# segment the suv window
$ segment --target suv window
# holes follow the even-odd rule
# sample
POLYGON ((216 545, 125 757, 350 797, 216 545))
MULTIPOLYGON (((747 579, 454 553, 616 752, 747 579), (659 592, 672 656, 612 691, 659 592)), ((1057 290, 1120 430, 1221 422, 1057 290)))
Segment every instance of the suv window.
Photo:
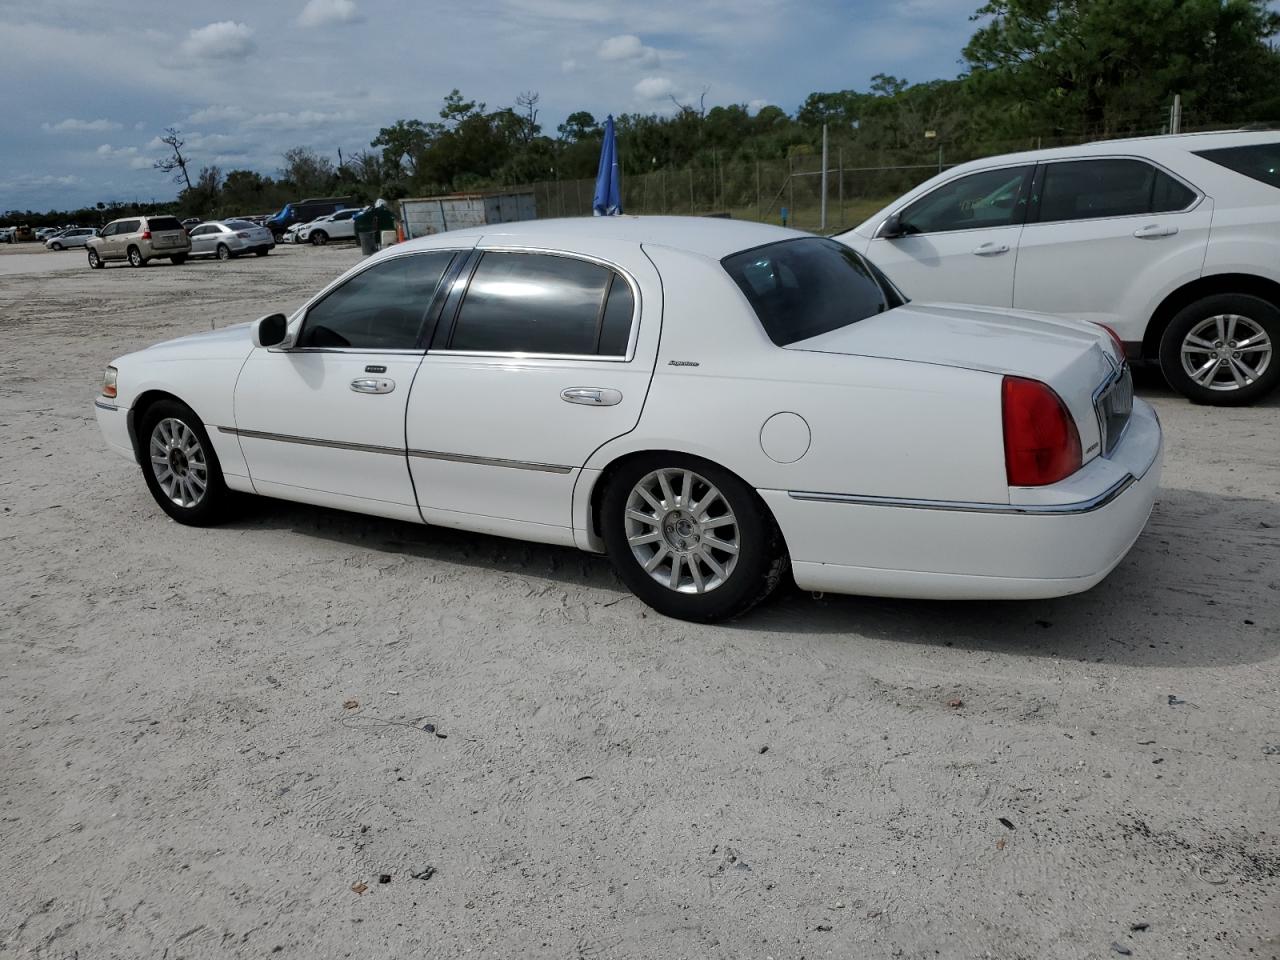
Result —
POLYGON ((1222 166, 1242 175, 1280 189, 1280 142, 1197 151, 1196 155, 1222 166))
POLYGON ((347 220, 354 217, 358 211, 354 210, 344 210, 336 213, 331 216, 331 220, 338 221, 347 220))
POLYGON ((1044 169, 1044 182, 1040 192, 1038 221, 1044 223, 1139 215, 1180 210, 1188 206, 1196 196, 1193 191, 1148 163, 1134 159, 1099 159, 1048 163, 1044 169))
POLYGON ((629 338, 634 304, 628 283, 607 267, 585 261, 555 255, 486 252, 475 270, 459 310, 448 346, 452 350, 506 353, 538 353, 568 355, 624 355, 629 338))
POLYGON ((941 186, 911 204, 900 213, 901 230, 906 234, 928 233, 1004 226, 1020 222, 1025 204, 1026 182, 1031 165, 978 172, 962 177, 941 186))
POLYGON ((161 216, 148 218, 148 228, 153 231, 168 231, 183 230, 181 222, 174 217, 161 216))
POLYGON ((118 222, 115 227, 114 234, 119 235, 132 233, 138 231, 140 224, 140 220, 128 220, 118 222))
POLYGON ((834 330, 902 305, 904 301, 890 285, 881 283, 872 267, 856 253, 838 242, 822 238, 804 238, 767 245, 723 258, 722 265, 744 293, 774 345, 784 346, 834 330))
POLYGON ((452 251, 436 251, 427 253, 396 257, 377 264, 352 277, 308 310, 298 342, 299 347, 393 350, 417 348, 423 320, 442 277, 454 255, 452 251))
POLYGON ((236 219, 234 220, 224 221, 225 226, 232 231, 240 231, 254 229, 258 228, 256 224, 249 221, 236 219))

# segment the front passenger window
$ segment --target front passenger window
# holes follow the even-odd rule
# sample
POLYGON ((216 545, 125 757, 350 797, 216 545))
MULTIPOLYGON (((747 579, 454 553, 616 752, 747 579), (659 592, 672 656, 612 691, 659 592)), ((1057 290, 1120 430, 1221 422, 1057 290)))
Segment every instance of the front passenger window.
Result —
POLYGON ((349 348, 371 350, 416 350, 424 318, 440 282, 454 255, 450 250, 426 253, 395 257, 377 264, 351 277, 308 311, 297 344, 300 348, 349 348))
POLYGON ((1022 213, 1025 206, 1026 182, 1030 167, 1023 166, 978 172, 944 184, 911 204, 900 213, 901 230, 906 234, 928 233, 1000 227, 1022 222, 1022 213))

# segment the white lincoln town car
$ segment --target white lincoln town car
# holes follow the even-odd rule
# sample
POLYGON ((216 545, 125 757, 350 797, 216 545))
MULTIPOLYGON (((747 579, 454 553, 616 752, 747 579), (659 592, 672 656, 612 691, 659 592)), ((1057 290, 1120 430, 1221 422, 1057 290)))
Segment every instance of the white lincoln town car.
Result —
POLYGON ((713 219, 613 217, 512 223, 447 233, 396 245, 348 270, 295 311, 166 342, 113 361, 95 411, 108 446, 137 462, 159 507, 183 524, 213 524, 236 493, 258 494, 365 513, 607 553, 625 584, 649 605, 670 616, 709 622, 739 615, 766 596, 789 570, 800 587, 816 591, 921 598, 1042 598, 1088 590, 1119 563, 1145 526, 1159 482, 1162 442, 1157 416, 1133 392, 1122 350, 1102 326, 993 308, 913 304, 864 256, 835 241, 770 226, 713 219))

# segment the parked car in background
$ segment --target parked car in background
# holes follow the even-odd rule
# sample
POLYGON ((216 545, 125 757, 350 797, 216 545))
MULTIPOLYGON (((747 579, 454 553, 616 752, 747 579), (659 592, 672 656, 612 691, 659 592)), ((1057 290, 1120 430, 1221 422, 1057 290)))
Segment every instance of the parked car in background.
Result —
POLYGON ((606 553, 636 595, 667 615, 706 622, 738 615, 768 594, 790 568, 804 589, 906 597, 987 599, 1056 597, 1090 588, 1121 561, 1145 525, 1161 475, 1161 429, 1152 408, 1134 396, 1119 346, 1096 324, 987 308, 912 305, 867 259, 833 240, 756 223, 702 218, 601 217, 473 227, 398 244, 352 267, 295 311, 172 341, 111 361, 95 411, 107 446, 139 464, 154 500, 176 521, 198 525, 215 522, 238 491, 606 553))
POLYGON ((11 227, 0 227, 0 242, 6 243, 10 243, 14 242, 15 227, 9 226, 11 227))
POLYGON ((294 236, 297 243, 309 242, 316 246, 327 244, 330 240, 343 239, 355 239, 354 217, 360 212, 356 209, 343 209, 317 219, 301 227, 294 236))
POLYGON ((1231 406, 1255 402, 1280 383, 1280 133, 1221 132, 1112 141, 986 158, 952 168, 911 191, 838 239, 870 257, 898 284, 920 299, 981 304, 1052 313, 1102 323, 1118 333, 1132 361, 1158 363, 1171 386, 1196 402, 1231 406))
POLYGON ((140 216, 123 218, 108 223, 96 237, 90 238, 86 244, 89 267, 100 270, 109 261, 126 261, 133 267, 144 267, 153 259, 167 258, 176 265, 185 261, 191 248, 191 241, 179 220, 171 216, 140 216))
POLYGON ((247 221, 234 219, 225 221, 205 221, 190 232, 191 256, 215 256, 220 260, 227 260, 244 253, 252 253, 259 256, 266 256, 276 244, 269 229, 247 221))
POLYGON ((189 234, 195 227, 204 222, 201 218, 196 217, 192 217, 181 220, 181 222, 183 227, 189 234))
POLYGON ((281 237, 279 242, 288 244, 292 244, 300 242, 297 238, 298 232, 310 225, 299 223, 288 228, 281 237))
POLYGON ((93 228, 83 228, 77 227, 62 231, 46 240, 45 244, 49 249, 57 251, 72 248, 85 246, 90 239, 97 236, 97 231, 93 228))
POLYGON ((264 225, 268 227, 276 237, 280 237, 291 225, 307 222, 351 206, 355 202, 349 197, 332 197, 328 198, 310 198, 286 204, 278 213, 269 218, 264 225))
POLYGON ((35 233, 36 240, 44 241, 53 235, 59 232, 63 228, 55 227, 44 227, 36 230, 35 233))
POLYGON ((34 242, 38 239, 34 230, 29 225, 19 225, 14 227, 11 242, 34 242))

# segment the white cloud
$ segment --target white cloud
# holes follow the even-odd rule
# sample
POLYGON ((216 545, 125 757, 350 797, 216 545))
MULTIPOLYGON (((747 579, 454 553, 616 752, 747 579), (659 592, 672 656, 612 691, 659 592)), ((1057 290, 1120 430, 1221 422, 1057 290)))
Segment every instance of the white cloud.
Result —
POLYGON ((650 76, 642 79, 635 84, 633 88, 634 94, 641 99, 650 100, 664 99, 675 92, 676 86, 670 78, 659 76, 650 76))
POLYGON ((332 113, 310 110, 305 110, 294 113, 282 111, 258 114, 247 118, 241 125, 246 128, 262 128, 295 130, 349 122, 356 119, 357 115, 351 111, 332 113))
POLYGON ((43 123, 41 128, 48 132, 107 132, 121 129, 121 124, 106 119, 84 120, 73 118, 67 118, 55 124, 43 123))
POLYGON ((154 163, 150 158, 144 157, 136 157, 131 159, 129 164, 130 168, 135 170, 148 169, 153 167, 154 163))
POLYGON ((139 131, 146 129, 146 123, 143 121, 139 121, 134 124, 134 130, 139 131))
POLYGON ((187 124, 201 124, 238 121, 244 118, 248 114, 244 108, 237 105, 211 105, 195 111, 186 118, 187 124))
POLYGON ((624 62, 639 66, 651 66, 658 63, 660 56, 657 50, 643 44, 638 36, 630 34, 609 37, 600 44, 597 53, 599 59, 610 62, 624 62))
POLYGON ((309 0, 299 16, 298 23, 304 27, 318 27, 333 24, 358 22, 363 18, 353 0, 309 0))
POLYGON ((566 59, 561 61, 561 72, 567 74, 575 72, 578 68, 578 62, 574 59, 566 59))
POLYGON ((755 114, 765 107, 770 105, 770 101, 763 99, 753 99, 748 102, 747 107, 749 112, 754 115, 755 114))
POLYGON ((96 149, 95 154, 100 157, 109 158, 118 158, 122 159, 135 157, 139 153, 137 146, 119 147, 115 147, 108 143, 104 143, 96 149))
POLYGON ((253 38, 253 30, 245 24, 229 20, 212 23, 200 28, 191 30, 182 46, 182 52, 189 57, 205 59, 215 59, 238 60, 245 58, 256 49, 256 43, 253 38))

